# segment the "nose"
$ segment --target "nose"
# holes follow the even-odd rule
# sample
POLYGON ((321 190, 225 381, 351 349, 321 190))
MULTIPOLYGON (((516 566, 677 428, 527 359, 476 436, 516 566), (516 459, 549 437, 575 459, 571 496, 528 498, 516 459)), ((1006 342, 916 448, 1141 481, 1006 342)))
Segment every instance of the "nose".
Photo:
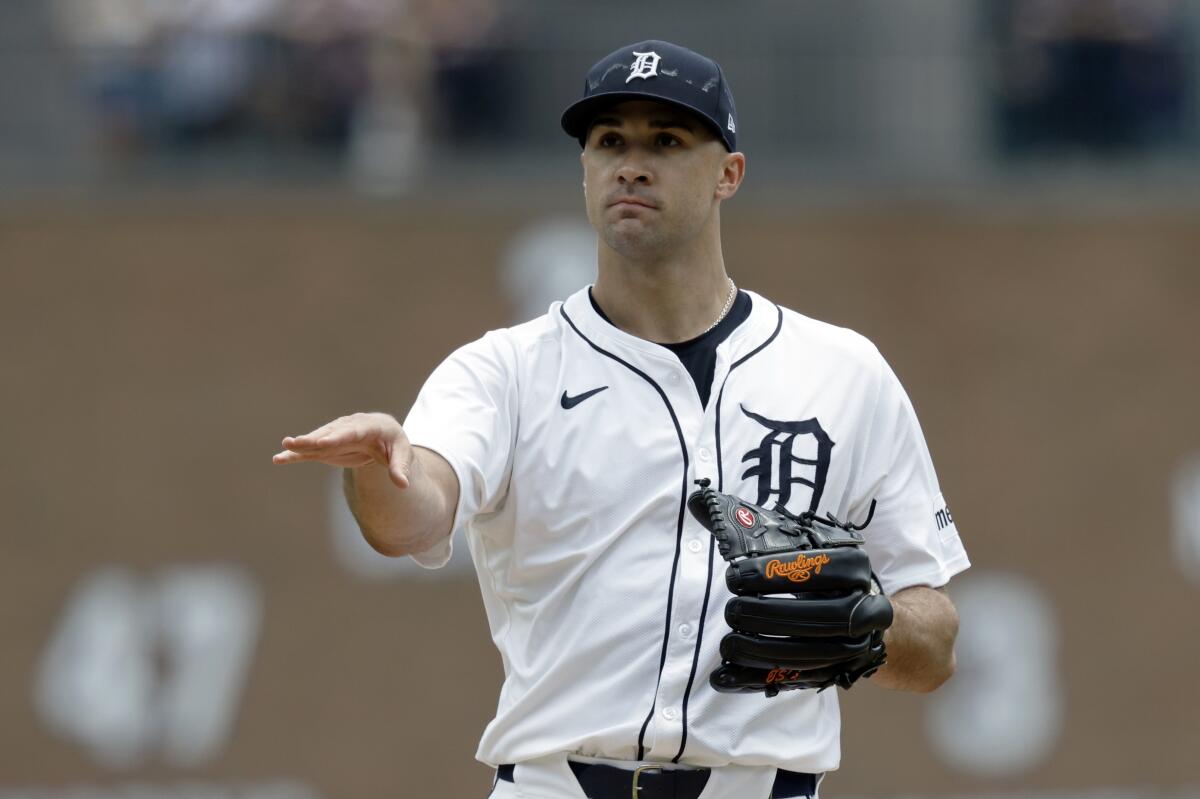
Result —
POLYGON ((640 184, 647 185, 652 182, 652 178, 650 170, 646 168, 640 160, 629 158, 618 169, 616 174, 619 184, 640 184))

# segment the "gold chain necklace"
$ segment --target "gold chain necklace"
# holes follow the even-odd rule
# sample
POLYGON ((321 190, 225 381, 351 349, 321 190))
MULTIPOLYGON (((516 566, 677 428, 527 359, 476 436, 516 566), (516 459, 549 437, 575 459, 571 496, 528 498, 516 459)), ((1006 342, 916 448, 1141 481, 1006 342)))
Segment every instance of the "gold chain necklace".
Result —
POLYGON ((699 335, 705 335, 717 326, 726 316, 731 308, 737 291, 735 283, 731 278, 726 278, 729 282, 729 293, 722 309, 715 321, 699 335))

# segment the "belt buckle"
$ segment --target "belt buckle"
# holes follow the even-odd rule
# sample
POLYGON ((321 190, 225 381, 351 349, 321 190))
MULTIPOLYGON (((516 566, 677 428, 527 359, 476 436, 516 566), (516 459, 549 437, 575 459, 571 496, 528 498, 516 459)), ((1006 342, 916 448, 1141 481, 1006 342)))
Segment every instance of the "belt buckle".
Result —
POLYGON ((641 775, 644 771, 655 770, 661 772, 664 770, 662 766, 650 764, 638 766, 633 773, 631 795, 632 799, 639 799, 639 792, 641 789, 639 782, 641 775))

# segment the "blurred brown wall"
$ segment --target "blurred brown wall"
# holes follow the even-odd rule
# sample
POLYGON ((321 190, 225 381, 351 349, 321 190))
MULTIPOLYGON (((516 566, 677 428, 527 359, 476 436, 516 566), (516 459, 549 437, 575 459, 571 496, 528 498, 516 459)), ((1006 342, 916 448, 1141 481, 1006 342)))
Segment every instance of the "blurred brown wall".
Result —
MULTIPOLYGON (((415 203, 144 200, 104 210, 77 205, 0 212, 0 297, 3 553, 0 557, 0 786, 111 783, 131 779, 296 777, 329 797, 484 796, 491 774, 471 758, 494 705, 501 674, 471 579, 364 581, 335 564, 326 532, 329 476, 323 467, 272 467, 279 439, 355 409, 404 413, 425 376, 452 348, 511 320, 495 267, 512 233, 538 215, 530 210, 474 213, 415 203), (102 564, 116 564, 149 575, 166 564, 240 563, 260 586, 263 617, 232 737, 218 756, 187 770, 150 760, 131 770, 98 766, 78 745, 47 728, 32 699, 40 660, 77 581, 102 564)), ((795 212, 737 208, 726 218, 726 261, 737 282, 804 313, 859 330, 880 345, 914 399, 959 528, 976 567, 1026 574, 1050 597, 1056 615, 1066 724, 1050 756, 1020 778, 984 779, 941 765, 920 733, 926 697, 890 694, 870 684, 845 695, 845 761, 825 786, 830 795, 1184 784, 1200 780, 1195 608, 1200 592, 1171 562, 1166 488, 1175 464, 1200 447, 1196 410, 1200 384, 1200 218, 1190 210, 1066 215, 1019 209, 962 211, 909 207, 795 212)))

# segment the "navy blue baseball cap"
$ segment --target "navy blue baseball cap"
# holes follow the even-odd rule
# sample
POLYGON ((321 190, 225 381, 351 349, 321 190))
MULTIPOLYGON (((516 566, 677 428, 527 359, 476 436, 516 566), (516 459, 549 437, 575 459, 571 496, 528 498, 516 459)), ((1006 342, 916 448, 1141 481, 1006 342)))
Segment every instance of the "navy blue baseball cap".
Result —
POLYGON ((699 116, 723 142, 728 151, 736 152, 737 114, 729 87, 721 67, 713 60, 683 47, 661 40, 649 40, 623 47, 604 57, 590 69, 585 80, 583 96, 564 111, 560 122, 564 131, 584 144, 591 122, 601 111, 623 101, 643 99, 656 100, 688 110, 699 116))

